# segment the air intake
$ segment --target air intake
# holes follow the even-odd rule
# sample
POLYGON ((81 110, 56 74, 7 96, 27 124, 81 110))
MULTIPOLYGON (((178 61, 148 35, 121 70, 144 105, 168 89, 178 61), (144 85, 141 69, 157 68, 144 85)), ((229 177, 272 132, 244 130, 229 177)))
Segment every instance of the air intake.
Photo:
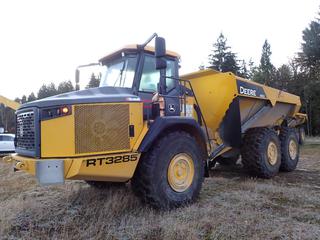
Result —
POLYGON ((76 154, 91 153, 95 152, 120 151, 127 150, 130 148, 129 127, 129 104, 115 104, 113 105, 83 105, 75 106, 75 150, 76 154))

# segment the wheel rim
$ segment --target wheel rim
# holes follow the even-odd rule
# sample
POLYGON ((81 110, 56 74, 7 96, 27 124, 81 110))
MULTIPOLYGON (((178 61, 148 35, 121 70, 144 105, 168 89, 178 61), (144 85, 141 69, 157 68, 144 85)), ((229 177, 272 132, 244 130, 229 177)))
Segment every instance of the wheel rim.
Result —
POLYGON ((181 192, 185 191, 189 188, 193 181, 194 175, 194 166, 192 158, 187 154, 185 153, 181 153, 176 155, 175 155, 170 162, 168 169, 168 181, 170 186, 173 190, 177 192, 181 192))
POLYGON ((278 155, 278 151, 277 146, 272 140, 268 145, 267 151, 267 155, 268 161, 271 165, 275 165, 277 163, 278 155))
POLYGON ((297 149, 297 144, 292 138, 289 142, 289 153, 291 160, 295 160, 296 157, 298 153, 297 152, 298 147, 297 149))

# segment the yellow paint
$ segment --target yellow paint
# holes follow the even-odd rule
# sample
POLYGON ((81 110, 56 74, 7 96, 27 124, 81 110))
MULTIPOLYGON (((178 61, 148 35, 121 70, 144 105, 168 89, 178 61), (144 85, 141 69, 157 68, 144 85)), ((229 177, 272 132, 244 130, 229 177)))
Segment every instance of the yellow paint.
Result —
POLYGON ((179 192, 183 192, 187 190, 191 185, 193 181, 194 177, 194 166, 193 159, 187 154, 183 153, 179 153, 173 157, 170 162, 167 173, 168 177, 168 182, 170 186, 174 191, 179 192))
POLYGON ((278 152, 277 145, 272 141, 270 141, 267 148, 267 158, 268 162, 272 165, 275 165, 277 163, 278 157, 278 152))
POLYGON ((5 106, 10 108, 14 110, 17 110, 20 106, 20 104, 5 97, 0 95, 0 104, 4 104, 5 106))
MULTIPOLYGON (((74 120, 74 115, 72 115, 41 121, 41 157, 45 158, 52 157, 63 157, 74 156, 75 150, 75 146, 74 141, 75 143, 74 120)), ((74 112, 74 107, 71 111, 74 112)))
MULTIPOLYGON (((303 123, 306 119, 306 115, 299 115, 298 112, 300 110, 301 104, 299 96, 298 96, 282 91, 238 77, 229 72, 225 73, 219 72, 211 69, 207 69, 181 76, 182 79, 186 79, 191 82, 194 92, 200 106, 201 111, 205 120, 210 136, 213 136, 213 141, 210 142, 211 147, 214 149, 223 142, 219 134, 219 127, 231 103, 237 96, 241 96, 240 107, 241 116, 244 120, 253 107, 258 107, 264 105, 263 101, 267 101, 270 102, 271 106, 275 107, 276 103, 286 103, 293 106, 292 112, 289 112, 287 117, 295 117, 299 123, 303 123), (263 88, 266 96, 257 97, 240 94, 238 93, 237 80, 249 83, 263 88)), ((276 119, 273 125, 281 125, 283 118, 276 119)), ((219 153, 221 154, 231 149, 230 148, 226 148, 219 153)), ((194 116, 195 120, 198 117, 194 116)))
POLYGON ((132 178, 141 154, 135 153, 128 152, 130 153, 115 154, 111 155, 104 155, 94 156, 82 158, 73 159, 73 161, 70 170, 67 175, 65 179, 79 179, 90 180, 113 181, 118 181, 122 182, 127 181, 132 178), (135 156, 134 161, 130 160, 126 162, 121 161, 120 163, 107 164, 109 158, 113 158, 114 160, 116 156, 119 157, 129 156, 127 157, 135 156), (95 166, 91 165, 92 164, 88 165, 88 161, 95 160, 95 166))
MULTIPOLYGON (((72 106, 72 114, 68 116, 60 117, 42 121, 41 124, 41 157, 44 158, 67 157, 72 157, 94 155, 115 153, 120 151, 112 151, 94 152, 78 154, 75 153, 75 121, 74 110, 75 106, 72 106)), ((130 138, 130 149, 123 149, 122 152, 128 152, 133 150, 135 144, 139 137, 144 125, 143 120, 143 108, 142 103, 136 102, 127 102, 123 103, 116 103, 117 104, 129 104, 129 119, 130 125, 134 125, 135 131, 135 136, 130 138)), ((88 105, 111 105, 115 103, 100 103, 98 104, 85 104, 88 105)), ((129 137, 129 125, 128 127, 128 139, 129 137)))
MULTIPOLYGON (((292 117, 297 114, 301 106, 300 97, 274 88, 273 88, 238 77, 231 73, 224 73, 208 69, 185 75, 180 78, 184 79, 188 79, 191 83, 207 125, 213 132, 217 131, 222 120, 231 103, 235 97, 240 96, 249 100, 241 103, 241 110, 252 107, 252 101, 249 99, 265 100, 270 102, 274 106, 278 102, 291 104, 295 108, 289 117, 292 117), (257 97, 239 94, 237 88, 237 79, 244 82, 250 83, 250 84, 262 87, 265 91, 266 97, 257 97)), ((217 136, 217 133, 213 134, 217 136)))
POLYGON ((297 123, 301 124, 305 123, 308 119, 308 118, 307 114, 300 113, 296 112, 298 113, 295 113, 294 118, 299 122, 297 123))
MULTIPOLYGON (((36 161, 40 161, 54 159, 59 159, 64 160, 64 171, 66 179, 100 180, 109 181, 118 181, 122 182, 127 181, 132 177, 137 166, 140 155, 137 151, 149 129, 147 121, 143 121, 143 103, 137 102, 126 102, 122 103, 106 103, 84 104, 88 106, 98 105, 129 104, 129 124, 134 125, 135 133, 134 137, 129 137, 129 125, 128 128, 128 135, 130 147, 126 143, 126 149, 122 149, 115 151, 90 152, 79 154, 75 154, 75 118, 74 114, 76 105, 72 107, 72 114, 67 116, 42 121, 40 124, 41 128, 41 159, 35 159, 27 157, 23 157, 16 154, 12 156, 15 162, 15 167, 34 175, 36 174, 36 161), (109 159, 114 159, 115 157, 127 160, 116 163, 108 163, 109 159), (127 159, 132 156, 137 156, 132 161, 127 159), (96 162, 93 164, 88 164, 88 160, 96 162)), ((230 105, 235 97, 239 96, 237 88, 237 79, 241 79, 230 73, 222 73, 211 70, 204 70, 181 77, 190 80, 206 123, 208 128, 209 135, 213 137, 212 149, 223 143, 219 135, 219 127, 230 105)), ((248 101, 243 101, 239 107, 243 110, 247 110, 251 108, 253 102, 262 100, 268 101, 274 106, 279 102, 292 104, 294 107, 291 116, 303 123, 306 119, 306 115, 298 113, 301 105, 299 97, 285 92, 249 81, 251 84, 262 86, 265 92, 266 96, 261 98, 241 95, 242 99, 247 97, 248 101)), ((179 159, 174 161, 168 172, 172 187, 177 191, 183 191, 187 189, 193 178, 193 162, 187 157, 179 156, 179 159), (190 175, 186 174, 189 170, 190 175)), ((189 106, 196 104, 195 99, 188 95, 185 102, 189 106)), ((190 111, 185 112, 197 120, 197 115, 192 106, 190 111)), ((225 147, 220 154, 230 150, 230 147, 225 147)), ((108 121, 118 121, 112 118, 108 121)), ((242 78, 241 81, 248 81, 242 78)), ((280 120, 276 124, 281 124, 280 120)))
MULTIPOLYGON (((87 157, 73 158, 65 158, 59 159, 64 161, 64 173, 65 179, 76 179, 93 180, 116 181, 126 181, 132 178, 140 157, 140 153, 132 153, 128 153, 111 155, 103 155, 87 157), (105 159, 117 157, 129 156, 127 157, 134 156, 130 161, 110 164, 106 164, 105 159), (96 166, 87 166, 87 160, 89 160, 96 159, 96 166)), ((14 167, 19 170, 25 171, 34 176, 36 175, 36 162, 46 160, 50 161, 50 159, 36 159, 27 157, 23 157, 16 154, 15 153, 12 157, 14 161, 14 167)))
POLYGON ((134 125, 134 128, 135 132, 134 137, 131 137, 130 140, 130 150, 132 151, 135 145, 135 144, 139 138, 144 127, 143 116, 143 108, 142 103, 137 103, 139 104, 130 104, 130 125, 134 125))
MULTIPOLYGON (((19 170, 25 171, 34 176, 36 175, 36 162, 39 161, 43 161, 40 159, 36 159, 28 157, 21 156, 16 154, 12 154, 11 156, 14 162, 14 167, 19 170)), ((64 169, 65 177, 69 170, 72 162, 72 159, 64 159, 64 169)), ((56 160, 55 158, 54 160, 56 160)))
POLYGON ((187 75, 181 77, 184 79, 189 79, 191 83, 199 104, 204 117, 208 128, 212 129, 212 132, 216 132, 230 104, 235 96, 237 96, 237 88, 235 79, 233 74, 226 73, 222 73, 211 70, 205 70, 187 75))
POLYGON ((140 145, 143 140, 149 129, 147 121, 144 121, 143 127, 137 139, 137 140, 134 145, 132 151, 137 151, 140 145))
POLYGON ((294 160, 298 154, 298 144, 295 140, 291 139, 289 142, 289 153, 291 160, 294 160))
MULTIPOLYGON (((127 45, 122 48, 108 54, 104 57, 99 60, 100 61, 105 61, 111 59, 114 55, 119 54, 122 52, 129 50, 134 50, 138 51, 138 45, 136 44, 130 44, 132 45, 127 45)), ((166 55, 173 57, 180 58, 180 55, 177 53, 173 51, 167 50, 166 53, 166 55)), ((144 50, 153 54, 155 52, 155 48, 151 46, 145 46, 144 50)))

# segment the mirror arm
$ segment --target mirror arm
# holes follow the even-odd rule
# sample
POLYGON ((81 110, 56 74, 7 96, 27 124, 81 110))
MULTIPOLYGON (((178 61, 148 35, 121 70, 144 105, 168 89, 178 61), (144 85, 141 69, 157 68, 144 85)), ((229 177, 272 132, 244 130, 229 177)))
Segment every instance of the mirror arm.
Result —
POLYGON ((151 36, 147 39, 145 43, 138 45, 138 49, 141 50, 142 50, 156 37, 158 37, 158 34, 157 33, 153 33, 152 36, 151 36))

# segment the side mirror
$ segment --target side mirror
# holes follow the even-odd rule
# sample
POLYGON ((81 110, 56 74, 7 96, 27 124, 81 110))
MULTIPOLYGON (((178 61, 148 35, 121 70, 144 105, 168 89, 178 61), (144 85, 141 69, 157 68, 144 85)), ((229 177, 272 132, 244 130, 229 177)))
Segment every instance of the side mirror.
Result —
POLYGON ((166 54, 166 50, 165 39, 161 37, 156 37, 155 40, 155 50, 156 64, 156 68, 157 70, 161 69, 165 69, 167 66, 166 62, 163 58, 166 54))
POLYGON ((166 54, 166 50, 165 39, 161 37, 156 37, 155 40, 155 57, 158 58, 164 57, 166 54))

